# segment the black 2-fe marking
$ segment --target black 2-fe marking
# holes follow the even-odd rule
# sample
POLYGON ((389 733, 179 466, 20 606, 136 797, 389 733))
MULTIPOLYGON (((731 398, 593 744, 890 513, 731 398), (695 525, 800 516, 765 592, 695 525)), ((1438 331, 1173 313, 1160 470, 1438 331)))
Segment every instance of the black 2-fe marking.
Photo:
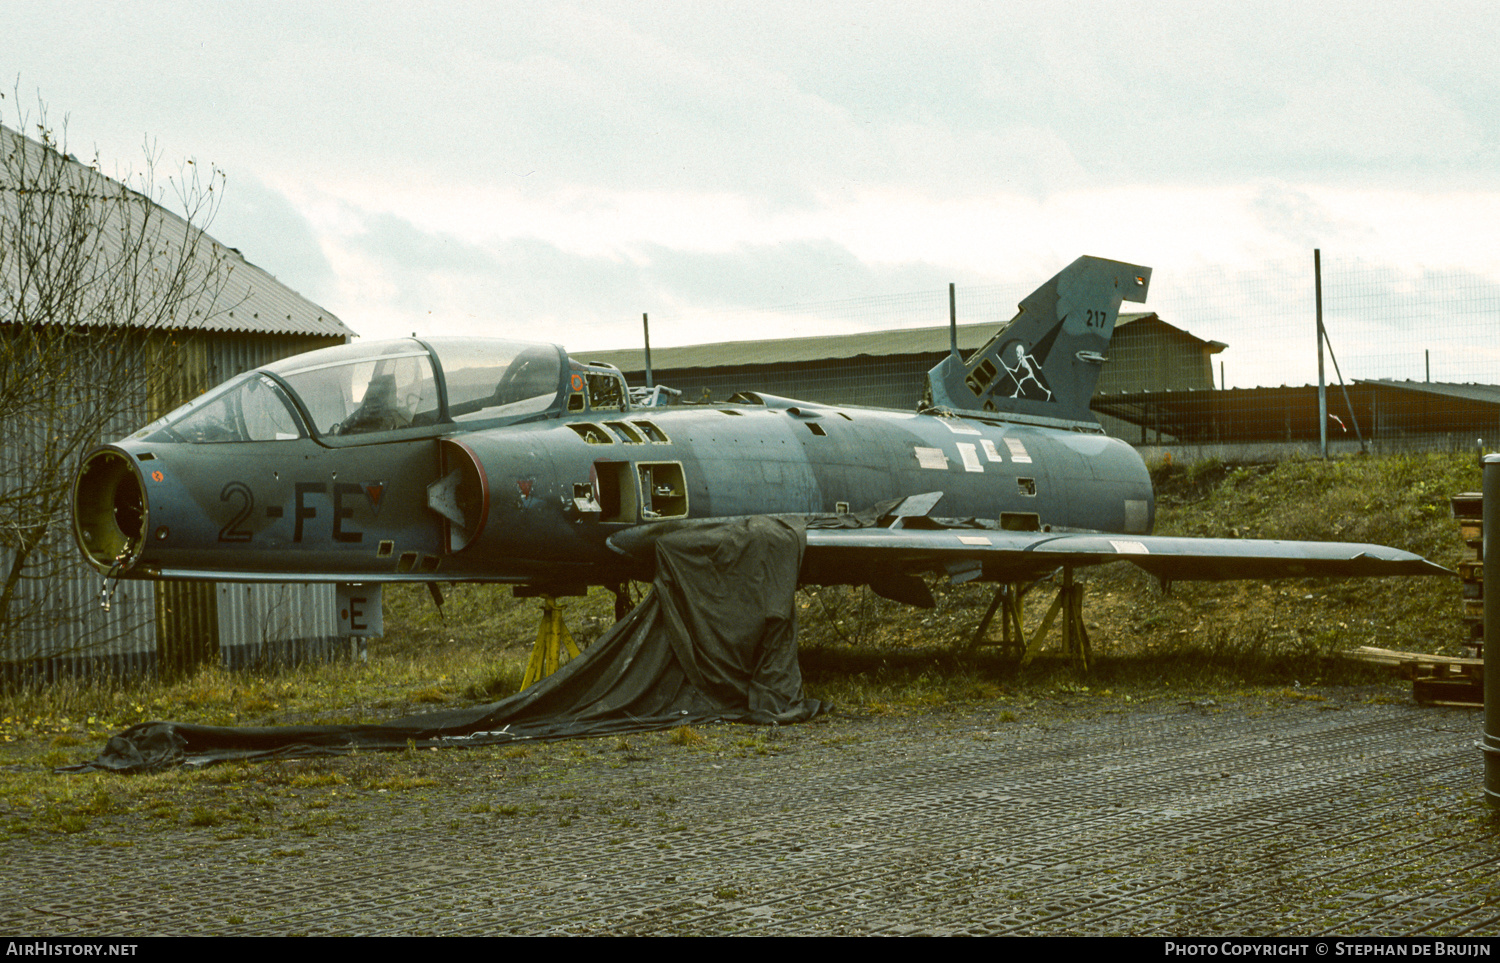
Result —
POLYGON ((247 542, 251 540, 252 533, 239 527, 251 516, 255 502, 251 489, 244 482, 232 481, 225 485, 220 494, 220 501, 227 501, 238 495, 241 500, 240 508, 227 524, 220 531, 218 537, 219 542, 247 542))

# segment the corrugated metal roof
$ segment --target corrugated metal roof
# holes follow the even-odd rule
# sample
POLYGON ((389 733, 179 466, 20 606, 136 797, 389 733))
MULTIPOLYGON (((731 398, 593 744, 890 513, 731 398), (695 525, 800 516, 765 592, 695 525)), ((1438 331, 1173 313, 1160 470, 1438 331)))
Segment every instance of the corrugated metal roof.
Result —
MULTIPOLYGON (((1231 442, 1319 438, 1320 429, 1317 385, 1194 391, 1131 391, 1095 395, 1091 409, 1190 442, 1231 442)), ((1357 379, 1347 386, 1348 400, 1338 384, 1326 387, 1327 412, 1343 421, 1350 432, 1357 423, 1365 434, 1392 429, 1408 432, 1448 433, 1491 430, 1500 411, 1500 386, 1491 385, 1357 379)))
MULTIPOLYGON (((651 349, 653 370, 715 367, 724 365, 789 364, 851 358, 863 356, 877 357, 945 352, 949 349, 949 328, 945 325, 826 336, 727 342, 651 349)), ((644 371, 644 348, 630 348, 569 353, 578 360, 607 362, 625 371, 644 371)), ((983 346, 1002 325, 992 322, 957 325, 959 351, 967 354, 983 346)), ((1157 316, 1152 312, 1120 314, 1116 327, 1157 316)))
POLYGON ((357 334, 333 314, 278 281, 270 274, 247 260, 235 249, 226 248, 209 237, 209 242, 224 256, 231 269, 228 280, 218 300, 219 310, 199 323, 186 325, 206 330, 353 337, 357 334))
MULTIPOLYGON (((155 239, 169 249, 178 250, 191 243, 201 264, 220 263, 223 273, 206 297, 193 298, 171 321, 168 326, 189 330, 352 337, 355 333, 332 313, 301 296, 243 257, 240 252, 195 229, 184 219, 138 193, 69 157, 66 161, 73 189, 87 195, 125 202, 109 206, 114 213, 99 241, 105 259, 119 257, 124 253, 123 237, 139 237, 140 231, 126 222, 126 218, 150 218, 155 239)), ((0 125, 0 149, 25 151, 32 165, 51 149, 0 125)), ((12 217, 21 199, 16 185, 0 184, 1 216, 12 217)), ((69 322, 84 325, 110 322, 107 310, 104 317, 90 317, 89 304, 82 304, 69 322)))
POLYGON ((1500 405, 1500 386, 1488 384, 1463 383, 1423 382, 1406 380, 1384 379, 1355 379, 1355 384, 1366 384, 1383 388, 1397 389, 1485 404, 1500 405))

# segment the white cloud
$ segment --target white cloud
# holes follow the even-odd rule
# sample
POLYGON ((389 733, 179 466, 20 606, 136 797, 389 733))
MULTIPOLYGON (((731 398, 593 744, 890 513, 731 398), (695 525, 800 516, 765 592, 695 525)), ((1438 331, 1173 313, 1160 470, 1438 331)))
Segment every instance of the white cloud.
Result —
POLYGON ((141 131, 158 133, 165 156, 215 159, 231 171, 224 238, 368 335, 401 334, 433 324, 512 324, 632 344, 641 310, 681 317, 741 305, 893 293, 948 280, 1030 287, 1082 252, 1139 261, 1158 268, 1158 282, 1216 263, 1232 273, 1322 247, 1405 265, 1463 265, 1492 275, 1500 98, 1492 62, 1500 24, 1484 7, 1449 2, 1399 8, 1362 2, 933 4, 662 3, 361 5, 74 5, 55 0, 22 6, 6 27, 15 71, 71 118, 75 142, 100 145, 106 161, 137 156, 141 131))
POLYGON ((1460 167, 1480 152, 1483 142, 1479 125, 1448 99, 1427 86, 1407 78, 1386 79, 1358 66, 1348 66, 1309 85, 1288 85, 1281 105, 1251 118, 1243 125, 1246 139, 1260 145, 1260 149, 1297 163, 1326 168, 1341 166, 1358 171, 1413 164, 1442 167, 1460 167))

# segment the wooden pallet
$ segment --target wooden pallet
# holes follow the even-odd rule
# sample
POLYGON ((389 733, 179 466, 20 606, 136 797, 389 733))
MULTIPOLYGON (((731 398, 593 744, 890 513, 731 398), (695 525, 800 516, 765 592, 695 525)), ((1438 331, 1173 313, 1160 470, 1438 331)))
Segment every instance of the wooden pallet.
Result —
POLYGON ((1363 661, 1400 668, 1412 682, 1414 697, 1419 704, 1474 706, 1483 706, 1483 660, 1399 651, 1369 646, 1362 646, 1348 652, 1349 656, 1363 661))

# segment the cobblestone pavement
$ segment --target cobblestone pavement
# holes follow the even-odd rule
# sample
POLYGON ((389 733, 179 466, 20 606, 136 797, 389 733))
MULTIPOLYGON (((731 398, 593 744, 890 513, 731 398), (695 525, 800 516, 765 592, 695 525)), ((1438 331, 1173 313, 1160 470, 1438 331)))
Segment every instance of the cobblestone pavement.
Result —
POLYGON ((1500 835, 1483 807, 1478 711, 1345 702, 1336 694, 1323 701, 1239 699, 1227 703, 1055 707, 1036 721, 997 709, 897 717, 833 718, 779 731, 732 727, 710 733, 711 749, 657 735, 568 745, 581 762, 496 775, 496 756, 460 751, 440 753, 438 784, 418 794, 363 792, 318 832, 121 831, 121 837, 1 843, 0 929, 25 935, 275 934, 1351 934, 1500 935, 1500 835))

